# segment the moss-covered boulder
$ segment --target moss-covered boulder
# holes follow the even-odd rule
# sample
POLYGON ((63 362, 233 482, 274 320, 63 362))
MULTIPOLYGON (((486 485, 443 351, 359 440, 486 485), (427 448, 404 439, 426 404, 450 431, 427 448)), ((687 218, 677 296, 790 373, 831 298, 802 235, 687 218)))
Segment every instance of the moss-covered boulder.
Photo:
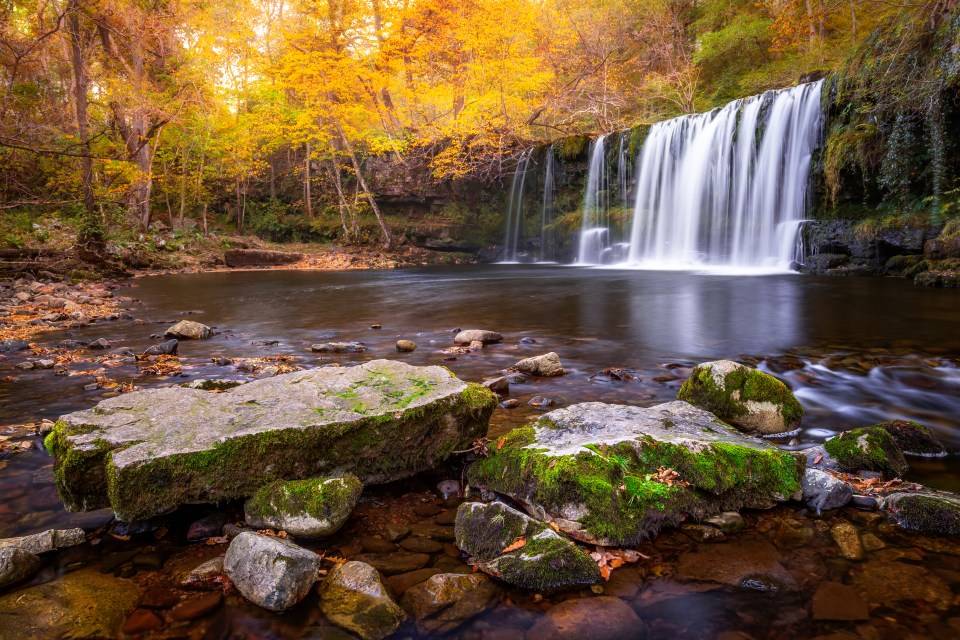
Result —
POLYGON ((47 442, 55 457, 55 478, 65 506, 72 511, 112 507, 121 520, 142 519, 173 510, 185 503, 203 503, 248 497, 269 482, 353 473, 365 484, 390 482, 430 468, 485 434, 496 400, 494 394, 479 385, 464 383, 443 367, 415 367, 401 362, 378 360, 358 366, 295 372, 256 381, 216 394, 178 387, 134 392, 103 401, 94 408, 62 416, 47 442))
POLYGON ((805 465, 803 455, 782 451, 764 441, 743 434, 712 415, 685 402, 678 401, 647 408, 587 402, 551 412, 530 424, 509 433, 488 458, 477 461, 468 471, 469 483, 507 495, 522 504, 531 514, 582 541, 607 545, 630 545, 649 537, 664 525, 674 525, 691 516, 697 518, 744 507, 766 508, 801 494, 801 481, 805 465))
POLYGON ((960 535, 960 496, 944 492, 926 490, 917 492, 899 492, 891 494, 883 499, 883 507, 897 522, 900 527, 907 530, 926 534, 956 536, 960 535))
POLYGON ((405 613, 391 598, 378 573, 374 568, 362 562, 352 561, 336 565, 319 587, 322 611, 330 622, 357 635, 364 640, 380 640, 394 633, 406 617, 405 613))
POLYGON ((900 420, 882 422, 873 426, 882 429, 888 432, 904 454, 922 456, 943 456, 947 453, 945 445, 926 427, 914 421, 900 420))
POLYGON ((553 590, 594 583, 600 579, 599 568, 588 554, 544 523, 536 520, 500 502, 488 503, 464 503, 458 508, 455 528, 457 546, 472 557, 472 561, 483 571, 512 585, 531 590, 553 590))
MULTIPOLYGON (((909 468, 902 451, 893 437, 887 430, 879 426, 873 426, 843 432, 827 440, 821 448, 823 455, 815 464, 817 468, 853 473, 864 472, 876 472, 888 479, 903 477, 909 468)), ((817 460, 818 456, 807 453, 809 459, 817 460)))
POLYGON ((355 475, 348 474, 341 477, 325 478, 315 478, 297 481, 275 481, 258 490, 244 505, 246 523, 256 528, 270 528, 285 531, 295 536, 305 538, 317 538, 333 534, 347 521, 361 494, 363 484, 355 475))
POLYGON ((792 431, 799 428, 804 409, 785 384, 773 376, 744 365, 728 360, 698 364, 683 385, 678 395, 678 400, 683 400, 712 413, 726 422, 744 431, 768 435, 792 431))

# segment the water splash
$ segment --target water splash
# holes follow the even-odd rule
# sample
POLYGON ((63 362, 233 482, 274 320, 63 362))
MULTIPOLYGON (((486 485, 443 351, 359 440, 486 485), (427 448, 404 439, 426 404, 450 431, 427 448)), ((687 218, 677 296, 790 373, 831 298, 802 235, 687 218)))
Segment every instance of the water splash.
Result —
POLYGON ((795 259, 798 231, 806 209, 811 156, 821 137, 821 81, 767 93, 731 103, 722 108, 703 114, 684 116, 653 125, 640 153, 637 189, 628 263, 645 267, 679 269, 716 266, 740 269, 788 270, 795 259))

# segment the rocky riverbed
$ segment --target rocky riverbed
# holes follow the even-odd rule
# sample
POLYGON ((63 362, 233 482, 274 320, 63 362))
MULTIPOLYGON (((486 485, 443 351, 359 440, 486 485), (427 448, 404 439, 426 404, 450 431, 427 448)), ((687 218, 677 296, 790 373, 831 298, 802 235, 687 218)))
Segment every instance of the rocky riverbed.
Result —
MULTIPOLYGON (((776 636, 949 637, 960 617, 955 594, 960 592, 959 506, 953 495, 912 482, 916 472, 953 448, 917 422, 902 420, 866 422, 812 441, 797 430, 824 424, 807 375, 827 380, 828 370, 801 356, 664 365, 656 382, 646 370, 620 367, 585 372, 560 342, 489 330, 447 332, 446 340, 408 334, 415 351, 394 350, 395 335, 383 337, 395 358, 432 359, 452 365, 487 362, 486 373, 468 386, 443 368, 378 360, 380 325, 318 339, 361 344, 369 351, 326 352, 282 360, 233 356, 202 366, 189 353, 230 346, 230 330, 196 316, 137 329, 155 334, 151 347, 137 346, 112 371, 158 367, 128 388, 97 388, 99 406, 3 432, 0 513, 9 515, 0 545, 0 629, 13 638, 65 632, 96 637, 456 637, 477 638, 632 637, 756 638, 776 636), (641 406, 576 397, 584 381, 594 389, 653 393, 641 406), (255 458, 222 457, 233 448, 257 452, 255 458), (206 376, 185 388, 174 384, 201 370, 206 376), (74 513, 64 514, 57 484, 74 513), (43 451, 44 435, 56 461, 43 451)), ((857 357, 828 365, 835 372, 872 364, 857 357)), ((930 371, 950 371, 949 360, 928 358, 930 371)), ((77 349, 80 358, 96 357, 90 340, 77 349)), ((36 356, 17 351, 10 365, 36 356)), ((39 369, 13 375, 54 375, 39 369)), ((86 364, 68 361, 68 373, 86 364)))

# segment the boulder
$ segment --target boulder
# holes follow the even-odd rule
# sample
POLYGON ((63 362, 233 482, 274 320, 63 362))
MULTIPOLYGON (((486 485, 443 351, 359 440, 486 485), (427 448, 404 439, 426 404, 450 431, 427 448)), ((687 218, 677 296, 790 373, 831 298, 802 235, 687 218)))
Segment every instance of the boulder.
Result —
POLYGON ((647 636, 645 626, 629 604, 619 598, 606 596, 584 599, 576 598, 562 602, 549 610, 527 633, 527 640, 643 640, 647 636))
POLYGON ((128 393, 102 401, 95 408, 62 416, 45 443, 55 455, 55 479, 66 508, 73 511, 112 507, 120 520, 146 519, 188 503, 207 503, 247 497, 269 482, 354 472, 364 484, 387 483, 433 467, 486 433, 489 418, 496 404, 495 396, 483 387, 462 382, 444 367, 415 367, 401 362, 379 360, 356 366, 300 371, 251 382, 218 394, 176 386, 128 393))
POLYGON ((319 478, 296 481, 276 481, 264 487, 244 504, 246 523, 257 529, 269 528, 285 531, 299 538, 319 538, 336 532, 348 519, 362 492, 362 483, 356 476, 348 474, 341 477, 319 478))
POLYGON ((20 537, 0 539, 0 549, 9 548, 17 548, 32 554, 41 554, 52 551, 81 544, 86 540, 84 531, 79 528, 59 530, 52 529, 43 532, 20 537))
POLYGON ((10 353, 29 349, 29 344, 26 340, 12 339, 0 340, 0 353, 10 353))
POLYGON ((304 258, 302 253, 257 249, 231 249, 224 252, 224 262, 228 267, 235 268, 261 266, 272 266, 292 264, 298 262, 304 258))
POLYGON ((490 379, 483 382, 483 386, 500 395, 505 395, 509 393, 509 379, 505 376, 501 376, 496 378, 490 379))
POLYGON ((401 339, 396 341, 395 347, 398 352, 412 352, 416 350, 417 346, 415 342, 408 340, 401 339))
POLYGON ((171 339, 148 348, 143 352, 142 356, 176 355, 177 353, 179 341, 176 339, 171 339))
POLYGON ((523 359, 514 364, 512 367, 522 373, 536 376, 551 377, 563 375, 565 372, 559 357, 554 351, 546 354, 523 359))
POLYGON ((843 432, 825 441, 822 447, 824 455, 817 467, 853 473, 862 472, 878 472, 888 479, 902 477, 908 471, 908 465, 899 446, 887 430, 881 427, 866 427, 843 432))
POLYGON ((853 497, 853 487, 849 484, 824 471, 817 469, 807 469, 802 479, 803 499, 819 516, 823 510, 836 509, 845 506, 853 497))
POLYGON ((278 612, 289 608, 304 598, 317 580, 321 562, 320 556, 287 540, 251 532, 242 532, 231 541, 224 559, 224 571, 238 591, 248 600, 261 607, 278 612))
POLYGON ((497 600, 498 589, 484 574, 460 574, 442 573, 433 576, 421 583, 406 590, 401 601, 403 608, 415 619, 418 630, 424 634, 445 634, 457 628, 470 619, 488 609, 497 600))
POLYGON ((675 525, 688 518, 701 519, 730 509, 770 507, 800 494, 804 463, 803 456, 779 449, 762 440, 744 434, 686 402, 677 401, 646 408, 588 402, 549 412, 530 424, 506 434, 503 445, 469 467, 467 477, 471 484, 510 496, 540 520, 554 523, 563 531, 584 542, 613 546, 628 546, 650 537, 664 526, 675 525))
POLYGON ((775 377, 752 368, 729 360, 702 363, 695 367, 678 394, 678 400, 683 400, 712 413, 724 421, 744 431, 761 433, 765 435, 789 432, 798 428, 803 414, 803 408, 787 387, 775 377))
POLYGON ((926 427, 914 421, 900 420, 894 420, 873 425, 888 432, 904 454, 922 456, 943 456, 947 453, 945 445, 926 427))
POLYGON ((311 344, 310 351, 318 353, 359 353, 367 351, 367 347, 361 343, 357 342, 330 342, 324 343, 311 344))
POLYGON ((198 322, 187 320, 181 320, 166 330, 163 335, 167 338, 180 339, 205 339, 211 337, 212 331, 210 327, 198 322))
POLYGON ((599 569, 594 561, 573 543, 546 525, 500 502, 488 503, 464 503, 458 508, 455 531, 457 547, 474 557, 472 561, 483 571, 512 585, 531 590, 552 590, 596 583, 600 577, 599 569))
POLYGON ((393 634, 406 617, 402 609, 392 600, 377 571, 372 567, 361 562, 350 561, 336 566, 319 587, 322 611, 330 622, 359 636, 364 640, 379 640, 393 634))
POLYGON ((502 342, 502 334, 493 331, 476 329, 459 331, 454 338, 454 343, 460 345, 468 345, 474 342, 480 342, 485 345, 502 342))
POLYGON ((912 531, 928 534, 948 536, 960 536, 960 496, 944 492, 929 490, 914 492, 897 492, 883 498, 882 508, 891 514, 901 528, 912 531))
POLYGON ((39 569, 41 562, 39 558, 33 554, 16 547, 0 548, 0 589, 22 581, 32 576, 39 569))
POLYGON ((769 592, 785 592, 798 590, 797 582, 786 568, 782 565, 783 556, 772 544, 760 541, 739 541, 734 543, 728 542, 697 546, 693 552, 682 555, 676 569, 675 577, 681 581, 691 581, 710 582, 747 589, 769 592))
POLYGON ((140 596, 140 590, 134 582, 102 573, 97 568, 85 568, 75 571, 67 572, 52 581, 0 595, 0 635, 5 640, 35 640, 39 638, 115 638, 126 616, 133 608, 140 596))

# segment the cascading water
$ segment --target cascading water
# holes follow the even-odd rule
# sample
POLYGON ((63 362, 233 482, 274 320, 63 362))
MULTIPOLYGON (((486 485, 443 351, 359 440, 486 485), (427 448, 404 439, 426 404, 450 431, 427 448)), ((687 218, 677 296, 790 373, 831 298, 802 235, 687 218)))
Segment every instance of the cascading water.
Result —
POLYGON ((635 265, 666 268, 685 268, 701 265, 788 270, 795 256, 797 235, 806 207, 811 155, 820 140, 821 117, 820 102, 822 81, 767 93, 731 103, 716 111, 671 119, 652 126, 640 154, 636 199, 628 262, 635 265))
POLYGON ((554 200, 555 179, 554 174, 555 155, 553 144, 546 151, 543 185, 543 198, 542 202, 540 260, 542 261, 551 262, 556 260, 556 232, 552 225, 555 217, 554 200))
POLYGON ((629 184, 630 179, 629 172, 630 164, 629 151, 630 129, 620 134, 617 173, 617 179, 620 202, 619 203, 622 207, 627 207, 629 184))
POLYGON ((521 152, 512 180, 504 238, 502 262, 517 262, 520 257, 520 249, 523 239, 524 198, 526 179, 533 149, 529 149, 521 152))
POLYGON ((603 255, 610 242, 607 214, 607 177, 604 142, 607 136, 603 135, 591 142, 589 153, 589 168, 583 208, 581 229, 579 237, 577 263, 585 265, 602 264, 603 255))

